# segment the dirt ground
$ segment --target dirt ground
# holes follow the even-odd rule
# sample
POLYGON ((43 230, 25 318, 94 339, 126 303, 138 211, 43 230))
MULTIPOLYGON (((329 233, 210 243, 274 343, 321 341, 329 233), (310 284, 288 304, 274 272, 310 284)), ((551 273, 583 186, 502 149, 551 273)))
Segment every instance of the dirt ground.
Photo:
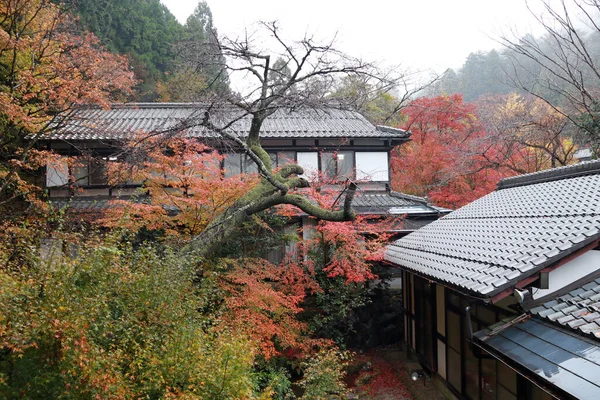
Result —
POLYGON ((441 400, 446 398, 437 389, 430 379, 411 380, 406 367, 415 363, 407 358, 407 353, 396 345, 371 349, 363 354, 357 354, 347 379, 347 383, 351 389, 350 399, 393 400, 441 400))

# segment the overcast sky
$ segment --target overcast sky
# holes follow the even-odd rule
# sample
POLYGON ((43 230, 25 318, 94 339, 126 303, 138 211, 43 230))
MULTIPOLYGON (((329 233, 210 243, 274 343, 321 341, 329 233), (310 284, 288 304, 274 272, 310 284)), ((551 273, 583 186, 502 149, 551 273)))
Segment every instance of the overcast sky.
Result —
MULTIPOLYGON (((214 23, 220 34, 235 37, 243 34, 245 28, 252 30, 256 21, 280 21, 280 25, 289 38, 300 39, 305 32, 314 33, 320 38, 331 38, 337 31, 338 47, 351 55, 392 65, 399 64, 412 69, 431 69, 440 73, 448 67, 459 68, 469 53, 480 50, 488 50, 499 47, 495 40, 502 32, 516 27, 520 33, 536 32, 531 15, 527 9, 525 0, 366 0, 361 1, 335 0, 302 0, 298 1, 274 0, 207 0, 213 15, 214 23)), ((183 24, 197 5, 197 0, 161 0, 183 24)))

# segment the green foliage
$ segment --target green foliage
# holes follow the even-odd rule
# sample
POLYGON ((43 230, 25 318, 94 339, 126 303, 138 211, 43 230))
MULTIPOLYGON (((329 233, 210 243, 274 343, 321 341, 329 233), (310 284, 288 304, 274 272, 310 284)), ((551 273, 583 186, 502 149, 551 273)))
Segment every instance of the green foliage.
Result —
POLYGON ((448 69, 439 80, 427 90, 427 94, 432 97, 443 95, 462 94, 465 101, 470 102, 474 101, 484 95, 499 94, 506 94, 515 90, 507 82, 507 77, 505 71, 508 70, 506 56, 500 54, 494 50, 487 52, 478 52, 470 53, 461 68, 456 73, 453 69, 448 69))
POLYGON ((363 115, 372 123, 376 125, 380 125, 397 126, 403 121, 403 117, 400 112, 402 102, 397 98, 387 89, 382 89, 375 86, 363 78, 349 75, 341 80, 333 94, 330 96, 332 100, 338 101, 357 110, 363 115))
POLYGON ((188 396, 210 399, 235 398, 251 398, 256 384, 253 372, 254 344, 235 332, 219 329, 212 323, 217 315, 198 312, 212 307, 208 303, 214 301, 215 281, 208 272, 199 284, 191 266, 168 251, 159 252, 145 245, 133 251, 130 245, 109 240, 79 249, 79 257, 71 259, 64 256, 37 260, 32 267, 15 271, 0 269, 0 362, 0 398, 26 397, 31 398, 131 398, 135 397, 158 398, 188 396))
POLYGON ((300 386, 305 390, 302 399, 326 399, 333 395, 343 395, 346 390, 346 386, 343 379, 345 375, 344 368, 350 357, 349 352, 343 352, 333 349, 323 349, 312 358, 306 361, 302 366, 304 373, 300 386))
POLYGON ((368 286, 363 283, 346 282, 343 277, 328 278, 324 273, 318 272, 316 278, 322 290, 308 297, 304 304, 305 312, 303 316, 307 321, 312 332, 318 337, 332 339, 343 348, 347 340, 355 330, 355 320, 352 316, 353 312, 369 303, 368 286))
MULTIPOLYGON (((222 70, 219 63, 210 63, 212 67, 198 68, 194 65, 185 65, 182 55, 186 55, 185 49, 191 43, 202 43, 210 38, 209 31, 213 29, 212 15, 206 2, 199 3, 193 15, 189 17, 185 25, 180 24, 168 9, 157 0, 123 0, 119 1, 107 0, 71 0, 70 8, 79 16, 83 27, 95 33, 104 45, 114 52, 128 55, 136 76, 140 81, 137 100, 146 101, 154 101, 159 98, 164 101, 185 101, 198 100, 190 94, 192 89, 187 88, 180 98, 175 95, 182 79, 189 79, 190 70, 195 71, 191 79, 194 84, 194 90, 200 90, 206 87, 205 82, 213 82, 222 70), (182 43, 189 44, 182 47, 182 43)), ((219 90, 228 87, 227 76, 218 79, 219 90)), ((221 56, 218 52, 217 59, 221 56)))
POLYGON ((123 0, 119 1, 103 0, 79 0, 72 2, 73 11, 79 16, 83 26, 94 33, 100 38, 101 42, 114 52, 129 55, 136 76, 141 80, 140 93, 140 99, 152 101, 155 97, 154 90, 156 84, 170 68, 170 64, 175 56, 173 45, 183 33, 183 28, 165 6, 161 4, 159 0, 123 0))
POLYGON ((298 237, 295 231, 296 225, 289 226, 289 218, 279 215, 266 212, 262 212, 253 216, 253 218, 243 224, 235 233, 225 246, 222 247, 217 256, 222 257, 239 258, 246 257, 251 258, 256 257, 263 258, 267 258, 270 251, 274 251, 281 250, 286 243, 297 241, 298 237))
POLYGON ((287 368, 289 367, 287 360, 282 357, 275 357, 267 361, 263 359, 257 360, 256 365, 258 371, 256 375, 260 390, 270 389, 273 400, 285 400, 295 398, 292 391, 292 384, 290 374, 287 368))

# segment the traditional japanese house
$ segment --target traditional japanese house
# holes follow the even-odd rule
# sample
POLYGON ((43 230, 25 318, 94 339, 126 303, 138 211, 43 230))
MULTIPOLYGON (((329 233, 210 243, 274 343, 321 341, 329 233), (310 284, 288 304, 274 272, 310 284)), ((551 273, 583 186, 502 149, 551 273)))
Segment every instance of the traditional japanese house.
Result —
POLYGON ((409 349, 416 355, 427 374, 458 398, 473 399, 600 399, 600 185, 600 161, 584 163, 501 180, 495 191, 402 238, 388 246, 385 258, 388 263, 402 269, 405 318, 405 340, 409 349))

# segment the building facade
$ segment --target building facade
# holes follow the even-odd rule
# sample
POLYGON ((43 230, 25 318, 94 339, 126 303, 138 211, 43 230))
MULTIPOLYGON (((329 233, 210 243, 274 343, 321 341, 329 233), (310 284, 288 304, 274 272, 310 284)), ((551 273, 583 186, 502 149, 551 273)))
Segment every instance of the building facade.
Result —
MULTIPOLYGON (((333 109, 321 110, 280 110, 266 118, 261 131, 261 144, 270 155, 274 168, 293 162, 303 166, 307 179, 316 179, 318 175, 328 178, 336 177, 341 181, 348 179, 358 182, 360 187, 354 205, 358 213, 406 215, 410 220, 406 225, 409 231, 427 223, 450 210, 432 206, 425 199, 390 191, 390 150, 410 139, 410 133, 401 129, 373 125, 357 112, 333 109)), ((189 103, 140 103, 115 105, 109 109, 93 108, 79 108, 65 125, 59 127, 41 143, 46 148, 65 156, 90 156, 85 163, 69 170, 67 164, 49 166, 44 184, 53 203, 82 212, 105 208, 111 199, 126 198, 135 194, 141 183, 130 182, 116 186, 109 186, 105 172, 108 163, 118 161, 124 143, 142 135, 172 135, 176 133, 183 137, 197 138, 224 153, 222 168, 225 176, 257 172, 257 167, 251 159, 238 148, 222 140, 217 133, 209 131, 200 124, 205 112, 201 105, 189 103)), ((235 111, 228 110, 214 117, 227 125, 228 132, 244 140, 251 124, 248 117, 237 119, 235 111), (228 119, 236 122, 227 124, 228 119)))
POLYGON ((387 262, 403 270, 406 343, 427 372, 460 399, 600 399, 600 216, 600 162, 595 161, 502 180, 495 191, 402 238, 389 246, 385 257, 387 262))

